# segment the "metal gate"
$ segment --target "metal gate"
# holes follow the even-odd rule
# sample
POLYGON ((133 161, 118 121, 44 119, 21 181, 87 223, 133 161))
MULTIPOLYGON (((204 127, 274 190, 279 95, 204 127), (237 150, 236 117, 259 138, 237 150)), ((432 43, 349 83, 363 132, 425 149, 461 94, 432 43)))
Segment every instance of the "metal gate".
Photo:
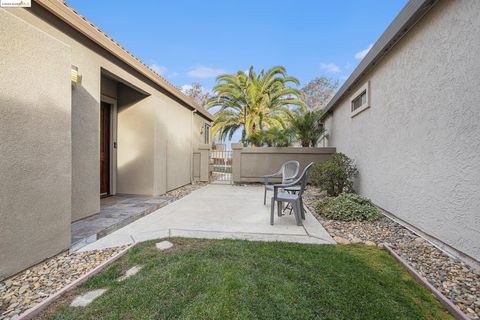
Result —
POLYGON ((211 183, 232 184, 232 150, 220 149, 221 150, 216 150, 212 150, 211 153, 210 163, 213 167, 211 179, 211 183))

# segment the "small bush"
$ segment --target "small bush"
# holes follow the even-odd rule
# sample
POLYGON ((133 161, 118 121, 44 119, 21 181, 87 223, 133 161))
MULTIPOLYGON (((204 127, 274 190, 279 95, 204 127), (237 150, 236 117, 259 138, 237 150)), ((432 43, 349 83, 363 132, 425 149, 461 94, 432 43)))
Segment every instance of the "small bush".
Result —
POLYGON ((380 211, 372 203, 369 199, 363 197, 352 193, 344 193, 336 197, 328 197, 323 199, 316 205, 316 213, 328 219, 347 221, 372 221, 380 218, 380 211))
POLYGON ((311 183, 323 190, 327 192, 328 196, 334 197, 344 192, 353 192, 353 178, 358 172, 353 160, 342 153, 335 153, 332 157, 332 159, 323 163, 317 164, 312 168, 311 177, 311 183))

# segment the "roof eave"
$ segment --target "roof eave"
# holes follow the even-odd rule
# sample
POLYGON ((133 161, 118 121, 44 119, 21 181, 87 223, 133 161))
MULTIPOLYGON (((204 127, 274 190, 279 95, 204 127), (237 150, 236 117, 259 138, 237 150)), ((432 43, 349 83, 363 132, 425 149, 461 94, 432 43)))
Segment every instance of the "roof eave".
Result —
POLYGON ((360 63, 330 101, 325 108, 323 119, 336 107, 343 98, 350 94, 352 90, 363 78, 393 47, 416 23, 422 19, 425 15, 439 0, 410 0, 387 28, 360 63))
POLYGON ((111 38, 67 5, 62 1, 54 0, 34 0, 39 4, 60 19, 79 32, 116 57, 139 72, 146 77, 186 104, 193 109, 197 111, 208 120, 213 121, 214 119, 213 115, 195 103, 194 100, 180 92, 180 90, 156 73, 149 67, 111 38))

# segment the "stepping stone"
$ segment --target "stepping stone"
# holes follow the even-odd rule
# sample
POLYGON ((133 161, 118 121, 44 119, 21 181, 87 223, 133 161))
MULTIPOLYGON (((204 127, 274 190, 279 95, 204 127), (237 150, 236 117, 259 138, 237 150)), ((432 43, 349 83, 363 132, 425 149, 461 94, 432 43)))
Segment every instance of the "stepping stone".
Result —
POLYGON ((134 266, 126 271, 124 276, 121 277, 116 280, 119 282, 120 282, 134 275, 139 272, 142 268, 142 266, 134 266))
POLYGON ((156 243, 156 248, 163 251, 164 250, 166 250, 172 247, 174 245, 171 242, 167 241, 161 241, 163 242, 156 243))
POLYGON ((98 289, 96 290, 90 291, 86 293, 75 298, 70 305, 72 307, 82 307, 86 306, 102 295, 108 290, 106 289, 98 289))

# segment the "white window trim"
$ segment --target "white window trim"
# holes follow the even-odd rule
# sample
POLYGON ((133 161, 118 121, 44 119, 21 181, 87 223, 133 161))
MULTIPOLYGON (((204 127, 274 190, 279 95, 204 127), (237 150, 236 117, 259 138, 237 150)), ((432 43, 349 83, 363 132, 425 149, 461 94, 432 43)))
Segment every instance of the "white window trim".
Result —
POLYGON ((350 100, 350 111, 354 100, 358 97, 365 91, 366 93, 366 103, 360 107, 353 111, 351 111, 351 116, 352 118, 367 109, 370 108, 370 81, 367 81, 362 87, 357 90, 350 100))

